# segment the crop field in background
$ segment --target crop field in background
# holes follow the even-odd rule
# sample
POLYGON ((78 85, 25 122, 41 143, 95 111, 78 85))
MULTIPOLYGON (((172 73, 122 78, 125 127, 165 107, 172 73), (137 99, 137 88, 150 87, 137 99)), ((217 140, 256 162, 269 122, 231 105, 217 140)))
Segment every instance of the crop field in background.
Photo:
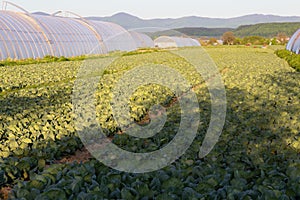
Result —
MULTIPOLYGON (((180 120, 180 106, 173 94, 168 88, 158 85, 146 85, 135 91, 129 100, 131 117, 135 122, 141 125, 149 123, 148 112, 152 104, 159 104, 166 107, 168 119, 160 133, 150 139, 138 139, 130 137, 120 130, 113 118, 110 106, 114 84, 129 70, 148 62, 167 65, 176 70, 189 82, 199 101, 201 120, 196 139, 184 155, 173 164, 158 171, 144 174, 134 174, 116 171, 104 165, 86 153, 82 154, 85 150, 74 126, 75 114, 72 110, 72 92, 78 71, 83 61, 58 62, 12 66, 0 66, 0 188, 4 189, 11 188, 10 198, 40 199, 209 199, 300 199, 300 73, 291 68, 285 61, 274 54, 274 49, 268 49, 233 46, 235 47, 223 47, 205 47, 205 49, 217 65, 225 85, 227 96, 227 111, 226 122, 221 136, 217 144, 207 157, 200 159, 198 154, 210 120, 211 108, 210 97, 204 81, 187 61, 175 55, 170 51, 146 51, 123 54, 104 71, 95 95, 97 119, 107 136, 114 143, 125 150, 133 152, 145 152, 157 150, 170 142, 179 126, 180 120), (66 162, 68 156, 80 154, 74 162, 66 162)), ((0 198, 8 198, 0 193, 0 198)))

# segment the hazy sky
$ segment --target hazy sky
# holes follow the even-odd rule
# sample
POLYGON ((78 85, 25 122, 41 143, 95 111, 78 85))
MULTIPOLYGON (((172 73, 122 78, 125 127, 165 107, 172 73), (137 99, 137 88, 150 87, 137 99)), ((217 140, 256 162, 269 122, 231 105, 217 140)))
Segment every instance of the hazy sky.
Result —
MULTIPOLYGON (((186 16, 222 17, 234 17, 249 14, 273 14, 287 16, 300 16, 300 0, 217 0, 150 0, 83 0, 10 0, 10 1, 19 5, 31 12, 38 11, 44 11, 50 13, 60 10, 72 11, 84 16, 109 16, 118 12, 126 12, 145 19, 154 18, 172 18, 186 16)), ((13 9, 12 7, 8 7, 9 9, 13 9)))

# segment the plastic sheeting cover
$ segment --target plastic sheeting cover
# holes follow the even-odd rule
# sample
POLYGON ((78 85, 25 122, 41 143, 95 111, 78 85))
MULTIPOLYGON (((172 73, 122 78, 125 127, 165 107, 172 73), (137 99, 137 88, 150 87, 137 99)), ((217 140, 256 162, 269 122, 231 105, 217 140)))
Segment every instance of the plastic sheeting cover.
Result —
POLYGON ((154 40, 155 46, 157 46, 161 48, 181 47, 182 47, 201 46, 199 42, 196 40, 191 38, 175 37, 165 36, 161 36, 154 40))
POLYGON ((70 18, 57 17, 40 15, 33 15, 34 18, 40 26, 45 34, 47 38, 50 43, 52 51, 50 55, 59 56, 71 57, 80 55, 87 54, 94 50, 94 53, 97 54, 106 53, 105 49, 98 48, 96 52, 94 49, 96 44, 102 42, 97 39, 95 34, 88 27, 88 26, 78 20, 70 18))
POLYGON ((134 31, 129 31, 131 35, 134 40, 137 47, 140 48, 150 48, 154 47, 154 42, 148 35, 134 31))
POLYGON ((117 50, 126 51, 137 49, 135 42, 130 33, 120 26, 116 24, 106 22, 94 21, 90 21, 79 19, 42 15, 30 14, 8 11, 0 11, 0 60, 4 60, 8 58, 16 59, 37 58, 45 57, 46 55, 72 57, 87 54, 101 54, 117 50))
POLYGON ((291 38, 288 43, 286 49, 295 53, 300 54, 300 28, 291 38))
POLYGON ((136 49, 137 48, 134 41, 129 32, 122 27, 116 24, 108 22, 96 21, 89 21, 93 28, 101 35, 108 52, 120 50, 125 51, 131 51, 136 49))
POLYGON ((27 16, 23 14, 19 14, 12 12, 8 12, 0 11, 0 59, 2 60, 8 58, 18 59, 27 58, 31 58, 42 57, 50 53, 50 47, 41 31, 36 28, 36 24, 30 20, 27 16))

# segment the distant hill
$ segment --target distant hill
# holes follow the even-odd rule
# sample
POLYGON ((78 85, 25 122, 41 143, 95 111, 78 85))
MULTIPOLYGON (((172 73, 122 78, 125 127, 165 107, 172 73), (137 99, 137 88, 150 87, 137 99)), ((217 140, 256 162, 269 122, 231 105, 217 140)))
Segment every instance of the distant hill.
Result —
POLYGON ((221 37, 225 32, 230 31, 234 32, 235 36, 239 37, 254 36, 260 36, 268 38, 274 37, 278 35, 280 33, 284 33, 288 36, 292 36, 300 27, 300 22, 296 23, 266 23, 251 25, 244 25, 239 27, 235 29, 229 28, 187 28, 173 29, 176 31, 180 32, 189 36, 200 37, 206 36, 207 37, 221 37))
POLYGON ((254 36, 273 37, 279 34, 280 33, 284 33, 288 36, 292 36, 300 27, 300 22, 296 23, 267 23, 252 25, 247 25, 241 26, 234 30, 235 35, 239 37, 251 36, 256 35, 254 36))
POLYGON ((174 19, 170 18, 162 19, 149 19, 145 20, 129 14, 125 13, 119 13, 109 17, 87 17, 87 19, 105 21, 117 23, 127 29, 143 28, 148 27, 159 27, 173 29, 188 27, 194 27, 217 28, 236 28, 242 25, 248 25, 260 23, 286 22, 300 22, 300 17, 298 16, 285 17, 281 16, 256 14, 237 17, 225 19, 219 18, 212 18, 192 16, 185 17, 174 19))
POLYGON ((174 31, 177 31, 186 35, 196 37, 221 37, 223 34, 224 33, 228 31, 233 31, 236 29, 230 28, 202 28, 204 27, 196 28, 190 27, 188 28, 184 28, 174 29, 174 31))

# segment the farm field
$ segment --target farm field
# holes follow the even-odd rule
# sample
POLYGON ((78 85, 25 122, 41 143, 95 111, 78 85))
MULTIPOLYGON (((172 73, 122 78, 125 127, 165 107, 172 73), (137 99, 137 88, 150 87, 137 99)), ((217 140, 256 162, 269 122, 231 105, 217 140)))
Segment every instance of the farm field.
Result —
MULTIPOLYGON (((166 65, 178 71, 190 84, 198 97, 201 119, 201 125, 193 143, 183 156, 171 165, 155 172, 139 174, 121 172, 107 167, 87 154, 75 129, 72 102, 73 87, 79 70, 83 63, 79 61, 0 67, 0 186, 2 193, 0 198, 7 198, 4 191, 11 187, 10 198, 27 199, 227 199, 300 199, 300 73, 291 68, 284 60, 277 57, 272 49, 241 47, 222 47, 208 47, 204 49, 215 62, 223 79, 227 95, 227 113, 225 126, 218 142, 210 154, 200 160, 198 154, 209 123, 211 111, 210 96, 203 80, 188 62, 173 53, 180 50, 124 53, 102 72, 93 71, 89 76, 97 76, 103 72, 96 95, 96 111, 98 121, 108 137, 117 145, 128 151, 141 153, 156 150, 166 145, 173 139, 180 124, 180 106, 169 89, 158 85, 148 85, 136 90, 129 100, 131 108, 131 118, 140 124, 147 123, 147 114, 151 105, 158 103, 166 107, 168 119, 160 133, 152 138, 138 140, 122 133, 113 118, 110 106, 114 84, 129 70, 149 62, 166 65), (79 155, 75 159, 67 160, 73 154, 79 155)), ((192 52, 195 48, 187 48, 183 50, 192 52)))

